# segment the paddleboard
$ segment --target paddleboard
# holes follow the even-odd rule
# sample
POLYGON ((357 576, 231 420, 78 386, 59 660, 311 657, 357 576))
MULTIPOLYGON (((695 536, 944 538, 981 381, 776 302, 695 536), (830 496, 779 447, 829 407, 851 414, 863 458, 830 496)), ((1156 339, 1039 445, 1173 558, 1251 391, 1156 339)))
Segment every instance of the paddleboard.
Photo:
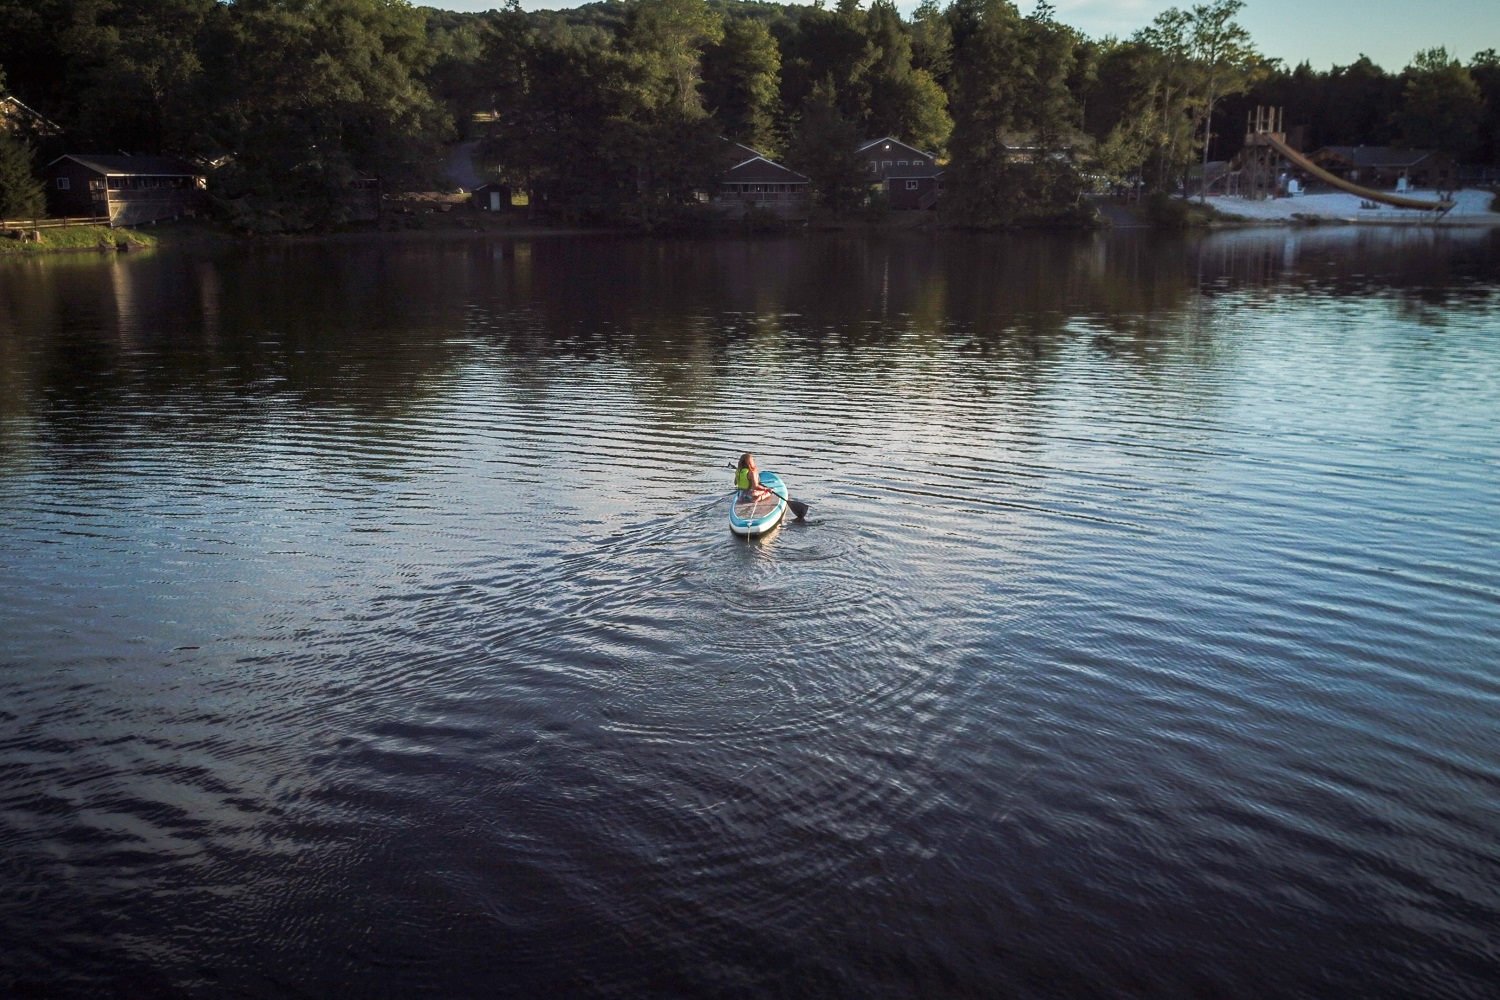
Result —
POLYGON ((760 484, 772 491, 771 495, 749 500, 747 493, 737 491, 731 501, 729 520, 731 531, 738 535, 749 537, 766 533, 778 525, 788 509, 786 486, 776 473, 761 471, 758 476, 760 484))

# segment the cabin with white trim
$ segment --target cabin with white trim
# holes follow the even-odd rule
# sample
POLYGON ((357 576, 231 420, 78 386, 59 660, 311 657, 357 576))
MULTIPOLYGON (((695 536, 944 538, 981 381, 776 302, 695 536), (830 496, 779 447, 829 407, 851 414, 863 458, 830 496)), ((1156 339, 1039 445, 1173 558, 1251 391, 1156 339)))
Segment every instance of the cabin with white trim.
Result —
POLYGON ((735 142, 732 155, 745 157, 718 176, 712 202, 731 218, 738 218, 752 210, 768 212, 783 218, 805 218, 807 214, 810 182, 807 177, 776 162, 749 147, 735 142))
POLYGON ((869 172, 872 188, 883 192, 891 210, 925 210, 935 208, 943 187, 944 170, 936 162, 935 154, 917 148, 887 135, 881 139, 866 140, 856 150, 856 157, 869 172))

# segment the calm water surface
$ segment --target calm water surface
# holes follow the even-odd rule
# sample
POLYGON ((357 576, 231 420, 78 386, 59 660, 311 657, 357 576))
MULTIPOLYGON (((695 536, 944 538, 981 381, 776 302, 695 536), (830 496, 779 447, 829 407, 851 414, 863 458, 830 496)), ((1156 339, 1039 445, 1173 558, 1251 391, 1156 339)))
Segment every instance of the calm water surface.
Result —
POLYGON ((1319 229, 1236 233, 1189 241, 1139 236, 657 242, 623 239, 337 244, 0 261, 0 994, 111 997, 1494 997, 1500 974, 1500 236, 1319 229), (727 532, 728 463, 747 448, 784 477, 812 515, 749 544, 727 532))

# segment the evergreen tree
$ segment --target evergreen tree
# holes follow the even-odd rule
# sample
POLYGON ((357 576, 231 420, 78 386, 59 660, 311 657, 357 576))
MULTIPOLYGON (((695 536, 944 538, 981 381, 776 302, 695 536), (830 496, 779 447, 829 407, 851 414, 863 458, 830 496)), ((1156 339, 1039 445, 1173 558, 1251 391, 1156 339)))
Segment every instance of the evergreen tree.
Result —
POLYGON ((859 139, 859 129, 839 109, 836 86, 831 78, 816 85, 804 104, 801 116, 793 133, 788 151, 789 165, 808 176, 817 203, 838 215, 860 207, 871 178, 854 155, 859 139))
POLYGON ((1065 153, 1079 122, 1079 111, 1067 84, 1073 65, 1074 36, 1070 29, 1056 23, 1046 5, 1039 6, 1038 16, 1023 19, 1013 4, 1000 0, 956 0, 948 12, 954 32, 955 125, 949 145, 952 152, 951 181, 944 213, 968 224, 991 226, 1053 219, 1076 212, 1081 193, 1078 178, 1065 153), (1029 146, 1030 155, 1018 155, 1016 146, 1029 146))
POLYGON ((1469 66, 1470 74, 1479 88, 1484 102, 1485 113, 1479 130, 1477 160, 1492 165, 1500 164, 1500 54, 1492 48, 1475 54, 1469 66))
POLYGON ((1484 102, 1479 87, 1466 67, 1448 55, 1446 49, 1439 47, 1419 52, 1405 72, 1406 79, 1401 106, 1390 116, 1400 143, 1411 148, 1441 150, 1461 160, 1471 157, 1477 149, 1479 129, 1484 117, 1484 102))
POLYGON ((853 3, 842 3, 840 12, 831 12, 817 6, 808 12, 783 44, 782 105, 790 115, 801 116, 814 90, 831 83, 840 118, 860 126, 868 115, 870 87, 868 74, 877 54, 863 31, 864 14, 853 3))
POLYGON ((927 72, 941 86, 946 87, 952 67, 952 29, 943 16, 937 0, 922 0, 912 14, 911 31, 911 64, 913 69, 927 72))
MULTIPOLYGON (((32 220, 46 215, 44 187, 34 174, 34 158, 30 146, 0 127, 0 220, 32 220)), ((3 90, 3 78, 0 78, 0 90, 3 90)))
POLYGON ((726 22, 722 41, 705 49, 703 64, 703 88, 704 102, 725 136, 772 155, 781 147, 778 134, 781 56, 777 42, 763 23, 745 18, 731 18, 726 22))
POLYGON ((944 144, 952 128, 952 119, 947 115, 947 96, 928 71, 913 69, 911 38, 892 0, 875 0, 865 18, 866 31, 874 57, 868 73, 869 101, 864 124, 865 134, 870 137, 892 136, 926 149, 938 149, 944 144))

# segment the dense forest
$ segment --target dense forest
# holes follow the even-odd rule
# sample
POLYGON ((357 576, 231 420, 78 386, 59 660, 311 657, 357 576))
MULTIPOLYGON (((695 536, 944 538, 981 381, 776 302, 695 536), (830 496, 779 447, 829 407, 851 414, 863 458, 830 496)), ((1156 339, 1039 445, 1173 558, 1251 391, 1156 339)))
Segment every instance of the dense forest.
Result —
MULTIPOLYGON (((1365 59, 1322 72, 1265 58, 1237 21, 1241 0, 1170 9, 1127 38, 1091 39, 1059 21, 1045 0, 1026 13, 1006 0, 923 0, 907 17, 889 0, 788 5, 730 0, 610 0, 570 10, 523 12, 518 4, 481 14, 460 14, 381 0, 0 0, 0 88, 63 127, 69 152, 178 154, 212 166, 211 192, 232 222, 273 216, 289 226, 333 222, 353 178, 379 175, 388 191, 438 186, 444 146, 460 138, 478 139, 487 172, 522 189, 547 192, 547 205, 571 219, 654 222, 681 212, 725 165, 725 136, 765 152, 810 177, 820 211, 853 211, 868 189, 852 151, 858 139, 889 135, 937 153, 950 163, 943 211, 958 221, 985 226, 1069 218, 1087 185, 1128 179, 1156 192, 1180 192, 1197 164, 1236 153, 1247 106, 1280 105, 1307 149, 1329 144, 1401 145, 1442 150, 1469 164, 1500 164, 1500 57, 1491 49, 1464 62, 1441 49, 1421 52, 1396 73, 1365 59)), ((0 129, 0 217, 38 192, 24 180, 46 151, 0 129)))

